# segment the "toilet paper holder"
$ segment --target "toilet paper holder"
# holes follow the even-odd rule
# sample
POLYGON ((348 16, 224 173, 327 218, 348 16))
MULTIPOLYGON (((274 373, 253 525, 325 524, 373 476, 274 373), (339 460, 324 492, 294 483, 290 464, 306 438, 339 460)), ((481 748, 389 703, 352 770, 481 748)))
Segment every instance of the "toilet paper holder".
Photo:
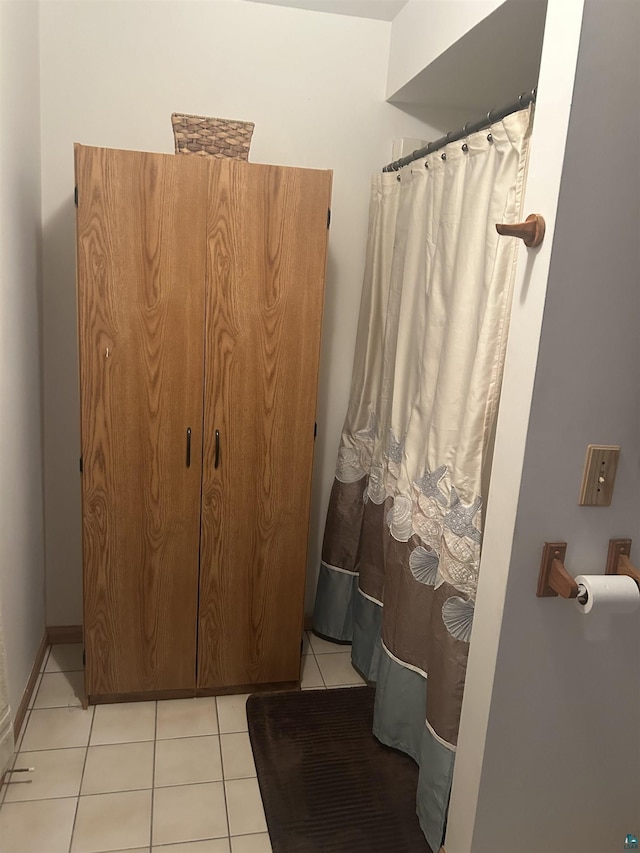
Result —
MULTIPOLYGON (((545 542, 541 561, 536 596, 541 597, 561 597, 569 599, 577 599, 585 604, 584 587, 580 588, 574 577, 567 570, 564 564, 567 546, 567 542, 545 542)), ((630 562, 631 539, 610 539, 605 574, 610 575, 626 575, 630 577, 640 586, 640 571, 630 562)))
POLYGON ((605 572, 606 575, 626 575, 630 577, 637 583, 640 589, 640 570, 633 565, 630 560, 630 555, 632 539, 611 539, 609 542, 608 554, 605 572))
POLYGON ((541 597, 555 597, 560 596, 567 599, 578 598, 579 588, 574 578, 569 573, 564 564, 567 546, 567 542, 545 542, 540 568, 536 596, 541 597))

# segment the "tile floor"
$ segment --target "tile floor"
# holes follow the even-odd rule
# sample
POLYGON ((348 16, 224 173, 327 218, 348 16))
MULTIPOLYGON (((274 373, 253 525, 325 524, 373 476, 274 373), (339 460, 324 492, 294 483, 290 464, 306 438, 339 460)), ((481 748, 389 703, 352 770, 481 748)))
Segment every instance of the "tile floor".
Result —
MULTIPOLYGON (((79 698, 82 690, 82 646, 58 645, 49 648, 17 745, 16 767, 35 767, 35 773, 13 775, 13 782, 0 788, 0 853, 104 853, 110 851, 181 853, 270 853, 271 849, 247 729, 244 695, 95 706, 83 711, 79 698)), ((303 646, 302 689, 317 689, 364 684, 350 663, 350 649, 306 634, 303 646)))

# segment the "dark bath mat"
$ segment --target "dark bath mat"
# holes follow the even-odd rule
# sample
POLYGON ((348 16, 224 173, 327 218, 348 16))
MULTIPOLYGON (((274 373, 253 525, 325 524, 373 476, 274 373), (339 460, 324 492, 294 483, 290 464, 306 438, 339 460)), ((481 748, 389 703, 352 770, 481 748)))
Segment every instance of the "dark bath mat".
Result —
POLYGON ((418 769, 413 760, 400 752, 381 745, 371 733, 375 690, 369 686, 337 689, 254 694, 247 701, 248 725, 273 853, 432 853, 419 827, 415 803, 418 769))

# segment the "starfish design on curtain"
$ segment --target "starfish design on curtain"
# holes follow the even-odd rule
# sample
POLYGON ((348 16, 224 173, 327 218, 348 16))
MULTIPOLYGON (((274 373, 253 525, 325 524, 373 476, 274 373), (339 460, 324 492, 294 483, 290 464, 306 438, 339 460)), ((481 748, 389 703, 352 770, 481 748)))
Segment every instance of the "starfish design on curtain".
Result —
POLYGON ((388 449, 386 455, 391 461, 399 465, 402 461, 404 450, 404 440, 397 440, 392 430, 389 430, 390 436, 388 449))
POLYGON ((478 511, 482 503, 482 499, 478 496, 470 506, 463 505, 457 492, 453 485, 451 490, 452 498, 451 504, 448 512, 445 517, 444 522, 447 527, 458 536, 465 536, 480 544, 482 536, 481 531, 473 526, 473 518, 478 511))
POLYGON ((439 484, 445 475, 447 470, 446 465, 441 465, 433 472, 426 470, 423 476, 415 481, 415 483, 425 496, 434 498, 441 506, 446 506, 447 502, 446 497, 439 488, 439 484))
POLYGON ((355 435, 359 436, 362 440, 373 440, 377 439, 378 433, 378 424, 376 412, 371 409, 370 413, 368 425, 366 429, 356 431, 355 435))

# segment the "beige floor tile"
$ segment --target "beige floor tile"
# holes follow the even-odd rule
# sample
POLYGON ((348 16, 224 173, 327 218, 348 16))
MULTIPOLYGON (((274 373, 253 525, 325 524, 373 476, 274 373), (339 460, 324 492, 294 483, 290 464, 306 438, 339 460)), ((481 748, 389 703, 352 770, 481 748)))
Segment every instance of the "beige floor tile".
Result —
POLYGON ((176 738, 156 741, 155 775, 154 786, 163 787, 206 782, 221 781, 223 777, 220 753, 220 744, 218 735, 187 738, 176 738))
POLYGON ((151 810, 151 791, 129 791, 80 797, 79 802, 71 849, 71 853, 94 853, 142 847, 150 844, 151 810))
POLYGON ((312 652, 309 640, 309 636, 308 632, 304 632, 303 636, 302 655, 306 655, 312 653, 312 652))
POLYGON ((49 709, 37 709, 30 712, 29 720, 21 746, 22 751, 44 750, 71 747, 80 747, 87 746, 94 712, 93 706, 87 710, 73 707, 49 709))
POLYGON ((95 717, 92 731, 90 745, 96 745, 155 740, 155 726, 156 702, 135 703, 124 703, 96 706, 95 717))
POLYGON ((153 850, 162 851, 162 853, 230 853, 229 842, 228 838, 221 838, 217 839, 212 839, 168 845, 154 845, 153 850))
POLYGON ((13 783, 7 786, 6 802, 14 802, 54 798, 62 798, 78 796, 86 752, 86 748, 72 748, 33 752, 20 752, 17 757, 15 767, 34 767, 34 773, 14 774, 13 783))
POLYGON ((84 686, 84 676, 82 672, 45 672, 42 676, 37 695, 33 707, 37 709, 46 708, 81 706, 84 686))
POLYGON ((36 683, 29 700, 28 705, 28 709, 32 709, 35 703, 40 685, 42 680, 42 673, 40 673, 37 678, 36 683))
POLYGON ((88 750, 81 791, 82 795, 116 792, 153 788, 154 742, 143 742, 90 746, 88 750))
POLYGON ((224 837, 228 837, 228 829, 223 782, 214 782, 195 785, 187 785, 154 789, 153 827, 152 841, 154 846, 179 842, 224 837))
POLYGON ((76 644, 59 644, 53 646, 45 667, 45 672, 83 671, 83 666, 82 658, 83 652, 83 646, 80 642, 76 644))
POLYGON ((5 853, 68 853, 76 810, 77 798, 40 800, 27 802, 4 803, 0 812, 0 850, 5 853))
POLYGON ((324 687, 324 683, 316 659, 314 655, 307 655, 302 658, 301 689, 310 689, 324 687))
POLYGON ((21 728, 15 741, 15 749, 16 753, 21 749, 24 738, 28 725, 30 719, 31 711, 32 710, 28 709, 23 720, 21 728))
POLYGON ((246 701, 249 694, 240 694, 236 695, 217 696, 217 705, 220 733, 230 733, 243 731, 247 731, 248 727, 246 713, 246 701))
POLYGON ((272 849, 268 833, 262 833, 260 834, 231 837, 231 853, 272 853, 272 849))
POLYGON ((158 720, 157 739, 179 738, 218 734, 218 728, 215 697, 203 697, 192 699, 165 700, 158 703, 158 720))
POLYGON ((256 776, 255 764, 248 732, 239 732, 241 733, 225 734, 221 735, 221 742, 224 778, 229 779, 246 778, 256 776))
POLYGON ((314 654, 319 655, 334 653, 342 653, 351 651, 351 645, 336 643, 318 637, 311 632, 308 631, 309 641, 314 654))
POLYGON ((230 836, 238 835, 264 833, 267 829, 261 797, 257 780, 255 778, 226 781, 225 784, 230 832, 230 836))
POLYGON ((46 650, 40 665, 40 673, 41 673, 45 670, 48 660, 52 646, 48 646, 46 650))
POLYGON ((317 660, 324 681, 327 686, 347 686, 365 683, 356 670, 352 667, 350 651, 341 654, 325 655, 319 656, 317 660))

